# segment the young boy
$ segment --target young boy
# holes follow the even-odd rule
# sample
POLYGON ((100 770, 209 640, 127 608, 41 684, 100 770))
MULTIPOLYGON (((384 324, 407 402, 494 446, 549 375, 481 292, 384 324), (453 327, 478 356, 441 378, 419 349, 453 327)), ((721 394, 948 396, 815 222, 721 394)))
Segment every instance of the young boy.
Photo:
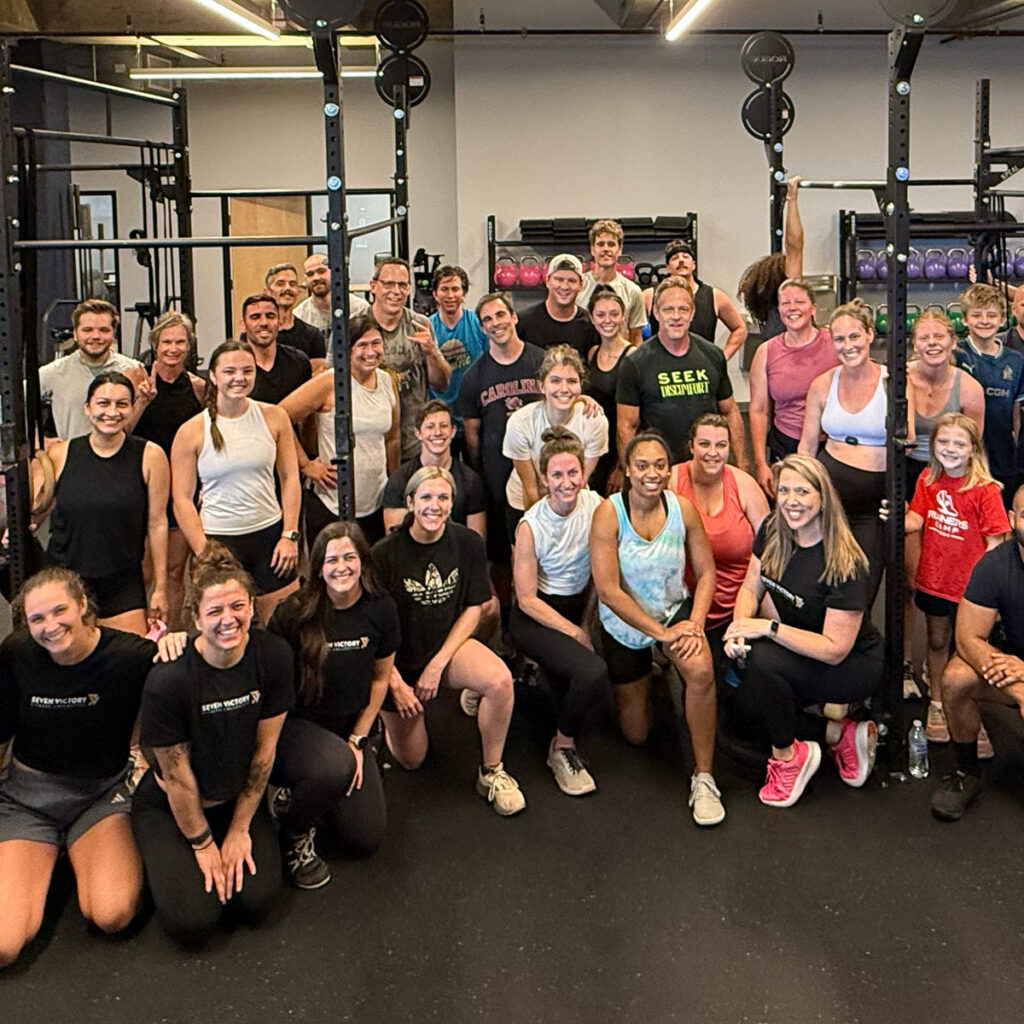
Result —
POLYGON ((1003 486, 1002 495, 1004 503, 1008 508, 1016 489, 1018 473, 1016 447, 1020 424, 1020 403, 1024 398, 1024 356, 1002 344, 998 336, 1006 311, 1005 297, 1000 290, 990 285, 978 283, 969 286, 960 297, 968 334, 954 352, 956 364, 971 373, 983 387, 985 395, 985 420, 983 438, 987 451, 992 474, 1003 486))

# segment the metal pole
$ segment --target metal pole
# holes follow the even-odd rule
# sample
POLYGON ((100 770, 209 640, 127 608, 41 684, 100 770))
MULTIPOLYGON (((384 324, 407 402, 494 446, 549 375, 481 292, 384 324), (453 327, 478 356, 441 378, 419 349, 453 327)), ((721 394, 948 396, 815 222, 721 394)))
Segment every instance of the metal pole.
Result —
POLYGON ((905 764, 906 740, 903 724, 892 713, 902 699, 902 674, 904 631, 904 563, 905 451, 908 409, 906 394, 907 310, 907 259, 910 242, 910 214, 907 190, 909 178, 910 78, 924 37, 923 31, 896 26, 888 37, 889 80, 888 85, 888 162, 885 191, 881 203, 886 229, 888 261, 888 297, 889 327, 887 343, 888 384, 887 433, 889 441, 886 488, 891 513, 887 530, 886 625, 887 684, 879 689, 880 720, 888 726, 888 769, 905 764))
POLYGON ((408 175, 407 142, 408 117, 409 109, 407 84, 404 82, 394 88, 395 156, 395 214, 403 219, 397 230, 398 251, 397 255, 408 261, 410 257, 410 246, 408 226, 406 219, 408 208, 408 175))
MULTIPOLYGON (((174 141, 173 157, 174 197, 177 225, 177 236, 189 239, 192 235, 192 208, 187 107, 187 92, 182 88, 175 93, 177 104, 172 113, 172 133, 174 141)), ((181 311, 185 313, 195 322, 195 291, 192 249, 179 249, 178 270, 179 274, 178 291, 181 311)))
POLYGON ((58 81, 70 86, 75 86, 86 89, 130 97, 147 102, 163 105, 173 105, 176 101, 170 98, 159 96, 154 94, 112 85, 89 79, 85 79, 42 69, 19 65, 10 65, 11 69, 19 73, 58 81))
POLYGON ((31 129, 19 126, 14 129, 15 135, 20 135, 30 130, 34 132, 38 138, 64 141, 106 145, 122 146, 134 148, 143 147, 153 147, 164 150, 168 150, 174 148, 174 143, 126 137, 101 135, 93 133, 83 133, 52 129, 31 129))
POLYGON ((783 159, 783 144, 781 114, 782 94, 782 83, 776 79, 769 84, 769 99, 770 121, 769 140, 767 144, 770 175, 770 250, 773 254, 783 252, 784 216, 784 208, 787 192, 785 184, 785 173, 783 159))

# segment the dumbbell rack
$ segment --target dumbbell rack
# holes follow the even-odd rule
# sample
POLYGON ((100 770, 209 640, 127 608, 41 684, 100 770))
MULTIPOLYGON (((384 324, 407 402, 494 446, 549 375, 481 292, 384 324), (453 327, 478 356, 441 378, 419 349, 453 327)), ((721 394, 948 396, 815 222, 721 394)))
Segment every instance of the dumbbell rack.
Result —
MULTIPOLYGON (((495 281, 495 269, 499 258, 510 257, 518 262, 525 257, 535 257, 543 266, 554 255, 565 252, 579 256, 586 270, 590 262, 588 232, 594 219, 575 218, 523 219, 518 224, 519 238, 497 238, 496 216, 492 214, 487 219, 488 287, 499 287, 495 281)), ((695 212, 683 214, 659 216, 655 218, 614 218, 621 224, 624 233, 623 254, 631 257, 635 265, 650 265, 654 272, 663 268, 665 243, 680 237, 692 245, 699 261, 698 242, 698 218, 695 212)), ((536 286, 512 285, 507 289, 525 297, 538 299, 547 292, 542 279, 536 286)), ((650 276, 644 281, 643 274, 636 281, 642 288, 652 283, 650 276)))
MULTIPOLYGON (((973 212, 913 213, 910 219, 911 246, 919 251, 923 257, 927 249, 936 248, 946 253, 953 248, 965 249, 971 262, 977 238, 997 232, 1005 239, 1006 248, 1012 251, 1024 246, 1024 223, 1019 223, 1007 213, 1001 222, 983 221, 973 212)), ((871 279, 858 277, 857 251, 870 250, 877 255, 885 249, 885 227, 881 215, 862 214, 840 209, 839 214, 839 302, 845 302, 858 295, 873 307, 885 302, 887 283, 884 278, 871 279)), ((931 278, 922 275, 908 281, 908 301, 923 309, 930 305, 948 306, 958 300, 959 295, 970 282, 967 277, 952 277, 945 274, 931 278)), ((1006 282, 1012 285, 1022 284, 1022 278, 1014 273, 1006 282)))

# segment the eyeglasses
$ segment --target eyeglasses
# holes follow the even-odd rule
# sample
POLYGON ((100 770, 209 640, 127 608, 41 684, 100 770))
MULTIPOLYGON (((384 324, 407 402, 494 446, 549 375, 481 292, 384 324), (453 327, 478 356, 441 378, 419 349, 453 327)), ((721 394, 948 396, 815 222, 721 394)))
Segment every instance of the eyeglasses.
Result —
POLYGON ((402 292, 408 292, 412 285, 408 282, 402 282, 390 280, 377 279, 377 284, 384 290, 396 290, 402 292))

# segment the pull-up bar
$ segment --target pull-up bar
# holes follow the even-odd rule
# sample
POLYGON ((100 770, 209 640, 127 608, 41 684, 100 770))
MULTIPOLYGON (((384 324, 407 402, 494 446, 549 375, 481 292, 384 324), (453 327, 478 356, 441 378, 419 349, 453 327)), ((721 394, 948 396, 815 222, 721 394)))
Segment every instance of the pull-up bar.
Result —
POLYGON ((126 96, 146 102, 170 106, 178 106, 177 98, 167 98, 151 93, 109 84, 98 81, 65 74, 34 67, 12 64, 11 70, 19 73, 58 81, 68 85, 103 92, 126 96))
POLYGON ((157 148, 170 150, 175 145, 171 142, 101 135, 92 133, 86 133, 57 130, 28 128, 21 126, 17 126, 13 129, 15 136, 24 137, 30 134, 38 139, 50 139, 62 141, 114 145, 119 146, 157 148))
MULTIPOLYGON (((883 189, 887 186, 885 181, 854 180, 850 181, 801 180, 799 187, 816 189, 853 190, 872 190, 883 189)), ((907 182, 907 186, 973 186, 976 182, 972 179, 944 178, 946 179, 921 179, 907 182)))

